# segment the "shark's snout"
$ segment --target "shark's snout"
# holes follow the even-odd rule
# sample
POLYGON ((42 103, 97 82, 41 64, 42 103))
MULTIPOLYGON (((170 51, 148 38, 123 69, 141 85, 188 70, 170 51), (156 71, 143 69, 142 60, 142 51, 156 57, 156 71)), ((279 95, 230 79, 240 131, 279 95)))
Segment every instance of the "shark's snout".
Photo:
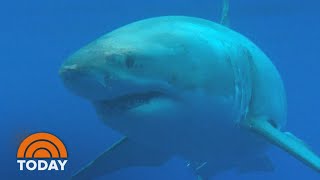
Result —
POLYGON ((82 68, 78 65, 76 64, 72 64, 74 65, 64 65, 60 68, 59 73, 60 76, 65 86, 74 93, 85 98, 93 100, 100 99, 104 99, 107 95, 105 78, 103 74, 100 74, 89 69, 82 68))
POLYGON ((160 98, 160 94, 162 99, 170 94, 175 94, 175 88, 170 84, 168 79, 176 80, 175 76, 165 70, 170 69, 163 61, 169 58, 171 51, 161 46, 157 46, 152 43, 143 43, 145 40, 135 39, 134 40, 115 35, 111 38, 104 37, 82 48, 70 56, 64 63, 59 70, 59 74, 66 88, 77 95, 85 98, 93 102, 103 102, 104 106, 111 104, 122 108, 116 108, 125 110, 144 105, 155 100, 160 98), (152 94, 156 92, 157 95, 152 94), (150 52, 156 52, 155 54, 150 52))
POLYGON ((59 71, 59 73, 60 77, 64 80, 62 81, 70 81, 70 80, 78 78, 80 73, 76 64, 72 65, 66 65, 61 67, 59 71))

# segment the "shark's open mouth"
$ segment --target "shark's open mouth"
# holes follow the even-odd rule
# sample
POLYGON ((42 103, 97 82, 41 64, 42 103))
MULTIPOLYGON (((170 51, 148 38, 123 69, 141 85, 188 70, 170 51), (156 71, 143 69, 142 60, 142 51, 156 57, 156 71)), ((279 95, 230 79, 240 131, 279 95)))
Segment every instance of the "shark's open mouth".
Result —
POLYGON ((124 111, 132 109, 148 103, 152 100, 156 98, 159 98, 165 96, 165 94, 161 92, 157 91, 148 91, 150 92, 140 93, 136 93, 128 94, 121 96, 116 97, 111 99, 99 101, 98 104, 103 105, 103 107, 110 110, 111 111, 124 111))

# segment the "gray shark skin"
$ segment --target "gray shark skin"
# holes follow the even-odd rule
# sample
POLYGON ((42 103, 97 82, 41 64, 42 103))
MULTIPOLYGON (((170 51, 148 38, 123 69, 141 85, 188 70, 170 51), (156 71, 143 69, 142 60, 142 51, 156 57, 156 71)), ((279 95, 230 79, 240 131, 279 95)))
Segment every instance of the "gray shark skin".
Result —
POLYGON ((124 138, 120 140, 81 170, 74 175, 75 179, 92 179, 125 168, 136 166, 159 166, 175 155, 185 159, 200 179, 206 179, 218 173, 228 170, 234 169, 240 172, 261 171, 273 171, 273 165, 265 154, 270 143, 279 147, 316 170, 320 170, 320 158, 300 140, 290 133, 281 131, 286 122, 286 100, 284 87, 279 73, 266 55, 255 45, 249 40, 240 34, 222 25, 202 19, 190 17, 176 16, 166 16, 148 19, 129 24, 103 36, 84 47, 68 58, 60 69, 60 75, 66 87, 74 93, 91 101, 97 112, 105 124, 123 134, 124 138))

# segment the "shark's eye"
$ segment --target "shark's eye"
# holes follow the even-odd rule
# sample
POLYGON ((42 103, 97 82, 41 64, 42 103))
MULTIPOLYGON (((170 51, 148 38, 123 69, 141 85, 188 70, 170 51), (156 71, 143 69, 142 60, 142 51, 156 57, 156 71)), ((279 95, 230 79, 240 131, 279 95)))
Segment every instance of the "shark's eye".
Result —
POLYGON ((132 58, 134 57, 128 56, 125 61, 125 64, 127 68, 132 68, 134 66, 135 62, 136 61, 132 58))

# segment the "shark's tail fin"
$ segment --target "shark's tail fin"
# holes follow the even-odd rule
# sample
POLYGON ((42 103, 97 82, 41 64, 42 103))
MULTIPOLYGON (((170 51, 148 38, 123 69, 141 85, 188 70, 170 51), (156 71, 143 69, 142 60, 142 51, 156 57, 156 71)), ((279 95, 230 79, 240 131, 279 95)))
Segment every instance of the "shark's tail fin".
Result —
POLYGON ((229 22, 230 24, 229 19, 229 0, 223 0, 223 5, 221 18, 220 22, 222 25, 229 26, 229 22))

